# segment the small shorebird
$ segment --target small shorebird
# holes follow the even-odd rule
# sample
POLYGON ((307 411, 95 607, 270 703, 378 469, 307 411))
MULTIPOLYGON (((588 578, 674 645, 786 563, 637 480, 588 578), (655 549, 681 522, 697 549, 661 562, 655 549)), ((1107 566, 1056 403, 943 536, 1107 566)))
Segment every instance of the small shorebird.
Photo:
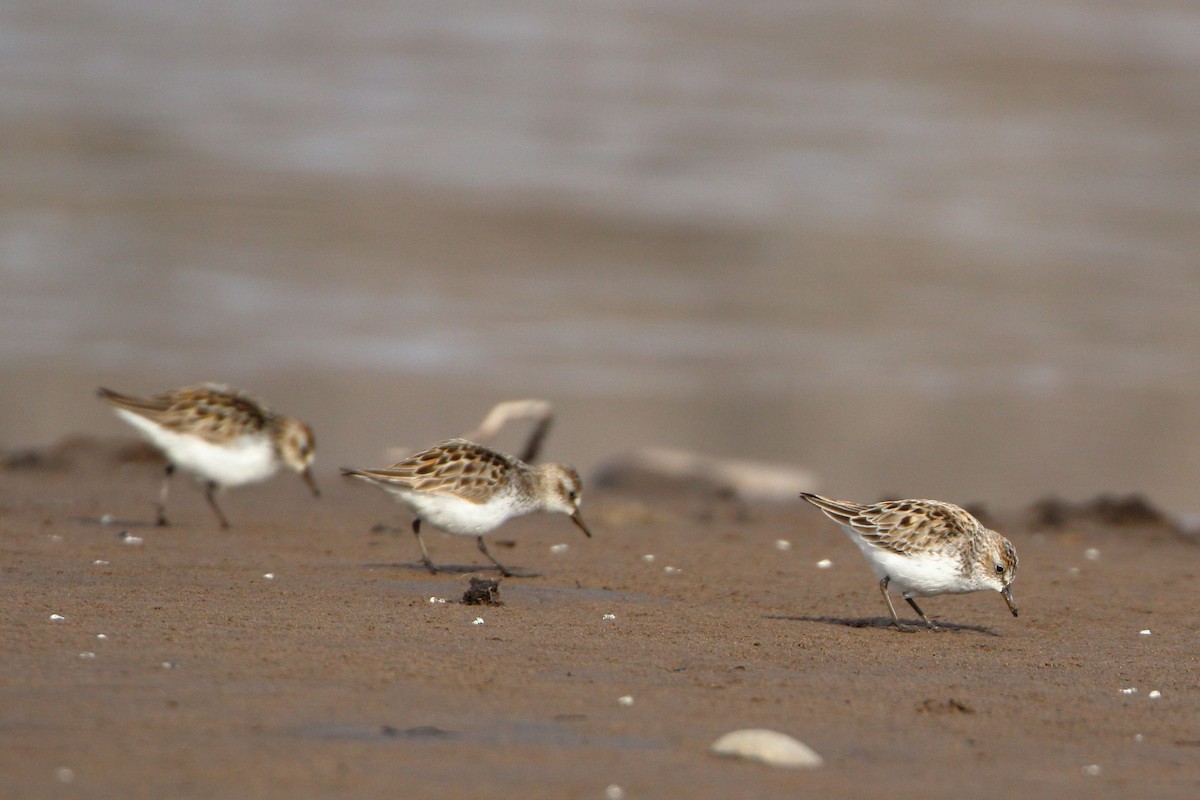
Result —
POLYGON ((835 500, 803 492, 801 497, 821 510, 844 529, 857 545, 880 579, 880 589, 887 603, 894 625, 901 630, 911 630, 900 623, 888 592, 889 585, 893 584, 931 630, 937 627, 916 603, 914 598, 949 593, 963 593, 990 589, 1001 593, 1014 617, 1019 613, 1010 589, 1018 564, 1015 548, 1005 537, 985 527, 970 513, 953 504, 930 500, 896 500, 867 505, 835 500))
POLYGON ((415 454, 392 466, 379 469, 342 469, 344 475, 365 480, 392 495, 415 515, 411 528, 419 544, 423 563, 432 574, 437 572, 421 537, 420 527, 422 519, 451 534, 475 537, 480 551, 507 577, 513 574, 487 550, 483 537, 510 519, 534 512, 545 511, 568 514, 587 537, 592 535, 580 517, 581 479, 572 467, 559 464, 529 465, 511 456, 464 439, 451 439, 415 454))
POLYGON ((178 467, 192 474, 205 485, 205 496, 223 529, 230 526, 216 501, 217 490, 263 481, 284 466, 299 473, 314 495, 320 496, 310 470, 315 454, 315 441, 311 429, 298 419, 276 414, 249 397, 223 385, 205 384, 175 390, 147 398, 127 396, 102 387, 97 393, 115 409, 116 414, 130 424, 163 453, 167 460, 157 508, 156 525, 167 525, 166 504, 171 476, 178 467))

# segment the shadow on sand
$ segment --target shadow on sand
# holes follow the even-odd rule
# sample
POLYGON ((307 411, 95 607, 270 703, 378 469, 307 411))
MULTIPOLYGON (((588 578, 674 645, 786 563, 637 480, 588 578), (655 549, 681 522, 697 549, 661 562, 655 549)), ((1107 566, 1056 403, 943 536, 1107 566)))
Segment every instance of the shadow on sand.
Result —
MULTIPOLYGON (((463 575, 484 572, 500 572, 496 566, 487 564, 479 564, 473 565, 436 563, 437 574, 456 575, 463 575)), ((413 562, 372 562, 364 564, 365 569, 401 569, 430 574, 426 566, 420 561, 413 562)), ((540 577, 540 573, 525 570, 518 567, 508 567, 512 577, 519 578, 540 577)))
MULTIPOLYGON (((765 618, 780 620, 817 623, 854 628, 893 628, 891 617, 848 617, 814 616, 769 615, 765 618)), ((904 622, 915 632, 938 633, 944 632, 955 633, 971 632, 991 636, 1000 636, 1000 634, 985 626, 963 625, 938 621, 936 630, 929 630, 921 620, 904 622)))

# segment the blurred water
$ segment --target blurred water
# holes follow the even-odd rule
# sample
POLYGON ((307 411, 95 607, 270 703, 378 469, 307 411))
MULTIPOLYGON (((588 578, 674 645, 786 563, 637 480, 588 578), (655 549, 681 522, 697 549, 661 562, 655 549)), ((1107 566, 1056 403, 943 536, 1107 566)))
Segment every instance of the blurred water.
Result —
POLYGON ((1200 9, 1189 3, 879 2, 354 3, 90 2, 64 8, 17 0, 0 11, 0 445, 39 444, 71 432, 123 430, 89 394, 97 382, 143 392, 210 378, 241 384, 318 427, 323 464, 376 462, 384 444, 420 444, 469 429, 495 399, 545 395, 561 409, 550 455, 588 465, 643 442, 803 463, 819 471, 830 494, 867 498, 886 492, 1016 503, 1048 491, 1143 490, 1175 509, 1197 511, 1200 269, 1200 9))

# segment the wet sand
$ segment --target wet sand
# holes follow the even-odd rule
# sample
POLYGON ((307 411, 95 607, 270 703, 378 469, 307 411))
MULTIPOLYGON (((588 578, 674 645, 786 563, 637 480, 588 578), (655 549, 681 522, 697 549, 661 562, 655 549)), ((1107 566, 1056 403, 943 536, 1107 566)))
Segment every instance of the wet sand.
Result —
POLYGON ((493 577, 470 540, 430 534, 432 558, 455 569, 432 577, 419 567, 412 535, 370 531, 377 522, 406 526, 408 518, 379 492, 339 481, 325 464, 319 502, 290 476, 228 494, 224 506, 234 530, 218 530, 195 487, 177 481, 169 529, 150 527, 159 468, 114 444, 80 443, 53 459, 26 459, 0 472, 6 644, 0 731, 0 795, 7 797, 451 797, 600 798, 614 784, 629 798, 810 796, 987 797, 1194 797, 1200 787, 1195 544, 1165 524, 1041 512, 1042 525, 1028 509, 993 509, 992 523, 1015 542, 1022 562, 1014 587, 1022 616, 1014 620, 997 594, 933 598, 923 604, 948 630, 903 634, 883 627, 886 613, 870 571, 844 534, 804 504, 742 507, 697 493, 589 491, 583 509, 596 538, 585 540, 564 516, 514 522, 491 541, 500 560, 541 576, 502 580, 498 607, 460 605, 469 576, 493 577), (706 749, 721 734, 740 727, 768 727, 799 737, 825 758, 824 768, 800 773, 712 757, 706 749))

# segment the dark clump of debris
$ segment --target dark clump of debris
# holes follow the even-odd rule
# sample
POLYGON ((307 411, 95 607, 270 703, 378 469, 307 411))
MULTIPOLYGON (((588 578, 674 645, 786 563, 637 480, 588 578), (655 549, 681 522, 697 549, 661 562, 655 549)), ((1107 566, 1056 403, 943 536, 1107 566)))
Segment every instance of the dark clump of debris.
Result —
POLYGON ((1170 523, 1166 515, 1149 503, 1145 497, 1139 494, 1132 494, 1124 497, 1101 495, 1092 501, 1090 511, 1094 516, 1105 524, 1117 526, 1138 525, 1151 525, 1156 526, 1170 523))
POLYGON ((424 725, 403 729, 386 724, 381 726, 380 733, 386 737, 409 738, 415 739, 424 738, 456 738, 459 734, 430 725, 424 725))
POLYGON ((975 713, 974 709, 966 704, 953 698, 944 701, 936 700, 931 698, 927 699, 917 706, 918 713, 941 714, 950 714, 954 713, 971 714, 975 713))
POLYGON ((499 598, 499 579, 486 579, 471 577, 469 586, 462 598, 462 603, 468 605, 481 605, 498 606, 504 604, 499 598))
POLYGON ((1180 533, 1178 523, 1152 504, 1141 494, 1134 493, 1123 496, 1103 493, 1088 501, 1074 504, 1055 496, 1048 496, 1032 504, 1030 510, 1033 526, 1045 529, 1061 529, 1071 525, 1089 524, 1116 527, 1162 528, 1180 533))
POLYGON ((163 464, 162 456, 151 446, 139 440, 102 438, 86 436, 70 436, 48 447, 7 450, 0 454, 0 468, 7 470, 66 470, 80 465, 97 463, 122 465, 129 464, 163 464))

